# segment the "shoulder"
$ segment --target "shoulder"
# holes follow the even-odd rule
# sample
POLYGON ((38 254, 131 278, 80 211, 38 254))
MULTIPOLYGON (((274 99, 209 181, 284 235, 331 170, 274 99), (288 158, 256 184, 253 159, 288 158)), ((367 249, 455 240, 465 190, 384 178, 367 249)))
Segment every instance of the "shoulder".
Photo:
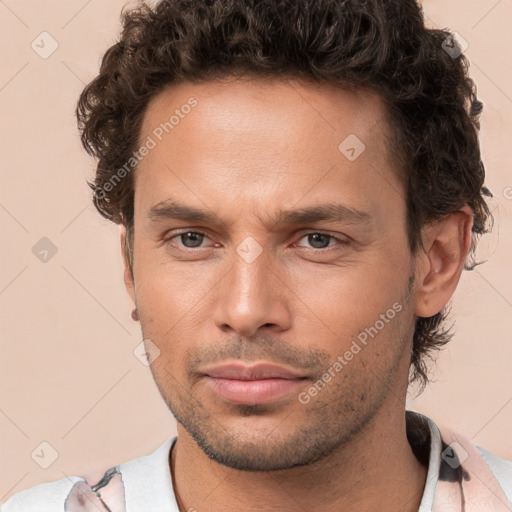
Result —
MULTIPOLYGON (((14 494, 6 501, 0 504, 0 512, 53 512, 70 510, 90 510, 82 507, 84 501, 80 496, 85 496, 90 504, 94 502, 101 496, 109 504, 114 505, 113 510, 122 509, 129 504, 131 509, 136 510, 133 505, 138 502, 141 496, 152 499, 151 492, 161 492, 161 487, 166 485, 170 487, 167 499, 172 495, 172 485, 166 461, 169 449, 176 438, 167 439, 154 453, 136 458, 113 467, 106 471, 100 481, 93 485, 83 477, 73 476, 50 482, 40 484, 14 494)), ((98 505, 97 510, 105 510, 98 505)))
POLYGON ((10 497, 6 502, 0 504, 0 512, 55 512, 58 510, 64 510, 64 502, 74 486, 78 482, 85 482, 85 478, 74 476, 47 483, 40 484, 19 492, 10 497))
POLYGON ((476 449, 479 451, 483 458, 502 488, 510 503, 512 504, 512 460, 502 458, 494 454, 480 446, 475 445, 476 449))

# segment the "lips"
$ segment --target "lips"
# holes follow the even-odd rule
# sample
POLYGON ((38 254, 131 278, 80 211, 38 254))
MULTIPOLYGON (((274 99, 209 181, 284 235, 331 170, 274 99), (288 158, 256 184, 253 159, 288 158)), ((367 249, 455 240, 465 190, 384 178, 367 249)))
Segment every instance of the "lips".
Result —
POLYGON ((203 370, 207 383, 214 392, 222 398, 233 403, 251 405, 267 403, 277 400, 289 395, 303 385, 303 380, 307 377, 291 370, 277 365, 262 363, 251 366, 233 363, 218 366, 203 370))
POLYGON ((242 364, 226 364, 205 370, 204 373, 210 377, 217 378, 244 380, 281 379, 294 379, 301 378, 304 377, 283 367, 271 364, 259 364, 251 366, 247 366, 242 364))

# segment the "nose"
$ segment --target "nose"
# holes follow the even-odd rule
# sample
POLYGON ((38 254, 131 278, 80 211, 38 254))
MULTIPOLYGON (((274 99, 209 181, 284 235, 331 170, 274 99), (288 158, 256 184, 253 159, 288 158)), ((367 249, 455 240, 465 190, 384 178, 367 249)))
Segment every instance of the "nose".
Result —
POLYGON ((220 285, 217 289, 217 297, 214 315, 215 324, 223 331, 231 330, 241 336, 249 337, 255 335, 260 328, 264 327, 277 332, 289 329, 291 325, 291 314, 289 304, 290 291, 274 261, 263 251, 254 261, 249 262, 238 254, 234 255, 232 267, 221 281, 220 285))

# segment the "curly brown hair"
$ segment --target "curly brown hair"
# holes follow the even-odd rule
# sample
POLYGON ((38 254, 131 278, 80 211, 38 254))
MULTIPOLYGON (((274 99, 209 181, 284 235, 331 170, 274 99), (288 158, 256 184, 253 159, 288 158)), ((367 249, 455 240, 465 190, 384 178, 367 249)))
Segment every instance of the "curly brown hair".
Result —
MULTIPOLYGON (((421 247, 421 228, 468 204, 474 215, 472 244, 465 266, 469 270, 476 266, 474 255, 478 236, 489 231, 492 218, 484 196, 492 197, 484 182, 484 167, 481 160, 478 135, 482 103, 476 98, 476 87, 468 75, 468 62, 449 30, 426 29, 421 8, 415 0, 162 0, 152 7, 142 3, 131 10, 124 9, 121 17, 123 28, 119 41, 105 51, 98 76, 82 91, 76 112, 83 145, 87 152, 98 159, 94 180, 87 184, 94 190, 93 201, 100 214, 116 223, 123 223, 127 230, 126 255, 131 268, 133 260, 134 173, 125 172, 113 187, 112 178, 129 161, 138 145, 141 126, 148 102, 166 86, 182 81, 197 82, 232 76, 288 76, 345 87, 363 88, 377 92, 384 101, 388 111, 396 170, 406 193, 408 241, 412 255, 421 247)), ((444 309, 430 318, 417 318, 413 340, 410 380, 419 382, 422 390, 428 381, 426 360, 454 336, 445 326, 448 310, 444 309)))

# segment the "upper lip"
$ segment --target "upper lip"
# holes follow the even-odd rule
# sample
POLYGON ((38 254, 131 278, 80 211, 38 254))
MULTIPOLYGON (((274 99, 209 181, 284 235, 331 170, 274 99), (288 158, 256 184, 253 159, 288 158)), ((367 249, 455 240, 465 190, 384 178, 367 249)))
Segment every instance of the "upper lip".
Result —
POLYGON ((261 363, 253 365, 248 365, 240 363, 231 363, 216 366, 209 368, 202 372, 209 377, 239 380, 258 380, 275 378, 288 379, 297 379, 304 378, 304 376, 280 366, 266 363, 261 363))

